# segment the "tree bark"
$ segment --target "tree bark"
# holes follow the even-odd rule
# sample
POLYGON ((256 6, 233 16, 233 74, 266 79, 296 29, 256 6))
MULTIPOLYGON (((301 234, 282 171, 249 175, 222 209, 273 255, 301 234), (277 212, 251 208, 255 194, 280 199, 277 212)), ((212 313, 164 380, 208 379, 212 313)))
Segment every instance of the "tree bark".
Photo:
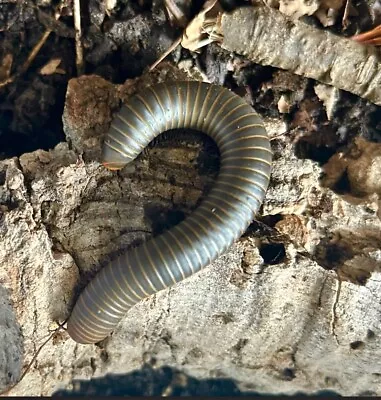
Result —
MULTIPOLYGON (((376 212, 378 194, 374 187, 354 204, 321 185, 318 164, 295 157, 293 146, 282 133, 286 129, 281 121, 265 119, 265 124, 273 140, 274 160, 272 180, 262 211, 262 222, 253 223, 244 236, 224 255, 198 274, 141 302, 131 309, 113 334, 100 345, 78 345, 63 332, 44 347, 28 373, 9 393, 13 395, 50 395, 57 389, 68 386, 71 380, 102 376, 107 373, 126 373, 141 368, 146 362, 159 366, 170 365, 197 378, 226 377, 236 380, 241 389, 270 393, 312 392, 327 388, 348 396, 369 393, 380 394, 381 351, 379 345, 381 313, 379 268, 381 264, 380 237, 380 220, 376 212)), ((121 86, 115 86, 94 75, 70 81, 63 120, 68 142, 59 144, 51 151, 38 151, 0 162, 1 195, 0 246, 0 325, 7 327, 0 334, 0 384, 5 387, 18 379, 21 371, 44 340, 57 319, 62 320, 68 316, 76 296, 92 276, 113 254, 159 233, 191 212, 216 176, 217 153, 209 141, 181 136, 161 141, 119 173, 106 171, 99 163, 100 143, 119 101, 128 97, 138 86, 171 79, 184 79, 184 74, 165 65, 156 72, 121 86)), ((348 164, 369 155, 364 151, 354 157, 347 153, 348 164)), ((378 169, 369 169, 369 174, 376 174, 378 169)))

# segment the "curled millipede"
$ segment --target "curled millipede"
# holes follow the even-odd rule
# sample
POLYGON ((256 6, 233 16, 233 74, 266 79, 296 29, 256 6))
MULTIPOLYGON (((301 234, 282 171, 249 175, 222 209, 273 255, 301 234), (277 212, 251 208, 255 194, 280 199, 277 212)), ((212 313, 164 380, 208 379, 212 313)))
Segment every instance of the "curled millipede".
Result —
POLYGON ((102 158, 103 165, 110 169, 120 169, 136 158, 145 147, 157 136, 164 131, 180 128, 189 128, 206 133, 215 141, 219 149, 221 159, 219 175, 215 184, 203 202, 188 218, 164 233, 124 253, 112 261, 96 275, 80 296, 68 321, 68 332, 72 339, 80 343, 96 343, 108 336, 131 307, 139 301, 188 277, 211 263, 224 252, 243 234, 261 205, 267 189, 270 177, 272 156, 269 139, 260 118, 244 100, 225 88, 199 82, 175 82, 155 85, 130 98, 114 118, 104 143, 102 158))

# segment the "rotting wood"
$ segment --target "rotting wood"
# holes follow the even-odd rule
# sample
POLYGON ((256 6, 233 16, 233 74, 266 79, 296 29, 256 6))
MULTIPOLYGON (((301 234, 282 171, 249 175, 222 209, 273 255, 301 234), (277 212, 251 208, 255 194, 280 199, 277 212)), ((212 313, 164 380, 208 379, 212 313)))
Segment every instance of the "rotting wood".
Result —
POLYGON ((240 8, 231 13, 223 13, 219 32, 223 35, 222 48, 242 55, 259 64, 268 65, 290 71, 298 75, 314 79, 360 96, 376 104, 381 106, 381 70, 380 55, 378 49, 358 43, 353 40, 341 37, 320 29, 315 28, 300 21, 292 20, 276 10, 266 7, 252 7, 248 8, 240 8))

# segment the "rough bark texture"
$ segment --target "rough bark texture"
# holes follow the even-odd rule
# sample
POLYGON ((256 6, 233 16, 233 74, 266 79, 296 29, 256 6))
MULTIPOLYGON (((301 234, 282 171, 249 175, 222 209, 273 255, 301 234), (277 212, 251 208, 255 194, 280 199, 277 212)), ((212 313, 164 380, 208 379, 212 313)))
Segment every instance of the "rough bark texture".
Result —
MULTIPOLYGON (((243 238, 208 268, 175 286, 143 301, 130 310, 115 332, 99 346, 75 344, 65 332, 46 345, 26 376, 10 393, 14 395, 48 395, 68 385, 71 380, 102 376, 107 373, 127 373, 140 368, 148 362, 175 367, 197 378, 226 377, 236 380, 241 390, 275 393, 311 392, 326 389, 349 395, 372 393, 381 395, 380 360, 381 311, 379 270, 381 265, 379 204, 380 180, 365 174, 377 174, 381 167, 380 157, 374 158, 375 168, 363 169, 363 174, 349 174, 346 178, 353 187, 361 180, 363 194, 349 193, 358 203, 350 202, 319 184, 320 168, 312 161, 298 159, 286 137, 281 135, 285 128, 278 120, 265 120, 266 126, 273 139, 274 161, 272 181, 263 208, 264 224, 253 224, 243 238), (373 186, 364 190, 367 181, 373 186), (338 276, 342 281, 339 293, 338 276)), ((125 86, 113 86, 95 75, 70 81, 64 118, 66 134, 71 147, 63 142, 50 152, 39 151, 0 162, 0 197, 1 201, 0 246, 0 324, 7 327, 0 334, 0 384, 3 388, 19 378, 22 364, 26 364, 54 326, 54 320, 66 318, 80 289, 112 254, 161 231, 193 210, 200 197, 214 181, 216 153, 208 142, 199 140, 185 146, 183 140, 162 142, 119 173, 108 172, 98 162, 100 140, 120 99, 136 90, 136 85, 150 84, 155 81, 182 78, 183 74, 164 67, 154 75, 145 76, 125 86)), ((334 166, 326 172, 326 186, 332 187, 339 177, 334 166)), ((380 152, 380 144, 369 153, 358 145, 357 160, 380 152)))
POLYGON ((376 104, 381 105, 381 81, 380 52, 374 47, 360 44, 352 40, 337 36, 327 31, 315 28, 297 20, 292 20, 276 10, 266 7, 251 7, 249 8, 239 8, 232 13, 223 14, 220 31, 224 38, 221 46, 225 49, 245 56, 256 63, 276 67, 335 86, 337 88, 348 91, 364 98, 376 104))

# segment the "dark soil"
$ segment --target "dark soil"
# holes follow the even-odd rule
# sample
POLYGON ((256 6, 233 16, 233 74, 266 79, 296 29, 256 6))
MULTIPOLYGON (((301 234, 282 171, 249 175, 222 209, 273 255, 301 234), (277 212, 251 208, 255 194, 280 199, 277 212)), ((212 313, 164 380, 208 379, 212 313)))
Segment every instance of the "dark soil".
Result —
MULTIPOLYGON (((74 30, 73 26, 72 3, 68 0, 63 9, 59 21, 54 19, 54 11, 57 5, 49 0, 24 1, 11 0, 0 4, 0 81, 18 72, 33 48, 47 29, 53 31, 26 72, 17 77, 13 82, 0 88, 0 159, 15 156, 41 148, 49 149, 65 139, 62 126, 62 116, 68 80, 76 76, 74 30), (40 69, 54 58, 60 58, 59 70, 47 75, 41 74, 40 69), (9 66, 9 55, 12 61, 9 66)), ((224 51, 215 43, 203 49, 200 54, 192 54, 179 46, 168 58, 175 63, 185 59, 191 60, 213 83, 226 86, 246 97, 256 110, 265 116, 281 118, 288 122, 290 139, 295 141, 297 154, 303 158, 310 158, 324 164, 341 146, 345 145, 354 137, 360 135, 372 141, 381 141, 381 115, 380 108, 342 91, 333 109, 332 118, 328 121, 325 107, 314 91, 315 82, 269 67, 259 66, 224 51), (290 110, 282 115, 279 111, 278 102, 285 95, 290 101, 290 110)), ((85 74, 97 74, 115 83, 123 83, 126 79, 138 76, 162 54, 182 32, 182 27, 171 19, 165 9, 163 0, 139 0, 135 1, 119 0, 111 11, 106 10, 107 0, 82 0, 81 11, 85 60, 85 74)), ((348 32, 361 25, 361 29, 369 29, 373 20, 364 1, 357 0, 353 5, 359 11, 359 17, 352 17, 348 32)), ((202 8, 203 0, 175 0, 181 10, 188 21, 202 8)), ((226 10, 247 3, 224 0, 223 5, 226 10)), ((340 33, 340 23, 328 29, 340 33)), ((319 24, 309 16, 310 23, 319 24)))

